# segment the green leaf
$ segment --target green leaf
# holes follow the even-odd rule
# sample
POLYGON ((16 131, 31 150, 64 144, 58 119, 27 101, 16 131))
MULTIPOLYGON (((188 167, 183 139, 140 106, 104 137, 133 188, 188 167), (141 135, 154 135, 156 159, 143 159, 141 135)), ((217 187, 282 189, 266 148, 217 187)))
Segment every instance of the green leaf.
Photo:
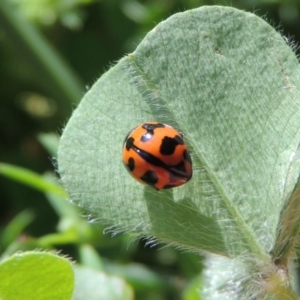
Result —
POLYGON ((124 279, 133 287, 135 291, 141 291, 145 293, 145 291, 155 291, 155 290, 159 291, 171 289, 171 283, 167 278, 152 271, 143 265, 138 263, 134 263, 124 264, 117 263, 107 262, 105 266, 105 270, 106 270, 108 274, 113 275, 120 277, 124 279))
POLYGON ((134 298, 132 288, 124 281, 120 278, 113 276, 107 276, 105 273, 82 267, 76 267, 75 272, 76 282, 73 300, 80 300, 84 299, 95 300, 101 299, 112 300, 130 300, 134 298))
MULTIPOLYGON (((58 216, 59 216, 61 220, 67 219, 71 219, 74 223, 78 224, 83 219, 80 215, 78 207, 74 205, 68 201, 65 201, 66 195, 67 197, 66 193, 60 195, 55 193, 48 192, 47 191, 46 196, 50 204, 56 212, 58 216)), ((47 176, 43 176, 42 178, 48 182, 51 182, 49 177, 47 176)), ((81 223, 80 226, 82 225, 81 223)))
POLYGON ((56 156, 59 142, 59 137, 57 134, 53 133, 39 133, 37 137, 39 141, 44 147, 52 156, 56 156))
POLYGON ((103 264, 102 260, 100 256, 95 249, 91 245, 87 244, 82 244, 84 245, 79 246, 79 253, 81 264, 88 268, 100 271, 104 270, 103 269, 103 264))
POLYGON ((4 163, 0 163, 0 174, 7 177, 32 187, 33 188, 41 191, 46 193, 54 193, 62 197, 67 197, 67 196, 63 188, 56 183, 50 181, 46 179, 41 175, 30 170, 20 167, 4 163))
POLYGON ((263 20, 253 14, 226 7, 210 6, 176 14, 153 29, 140 44, 134 53, 127 56, 100 78, 86 95, 66 126, 59 147, 58 160, 61 177, 73 201, 94 215, 100 222, 114 226, 115 232, 127 230, 140 236, 155 237, 162 241, 195 251, 204 251, 231 257, 253 255, 259 259, 268 260, 269 251, 275 244, 281 211, 286 201, 286 195, 291 195, 297 181, 295 176, 287 176, 293 165, 296 175, 300 168, 291 158, 295 155, 300 139, 300 70, 297 58, 282 36, 263 20), (194 172, 193 179, 183 186, 169 191, 157 191, 146 188, 133 180, 127 173, 121 163, 122 142, 130 129, 142 122, 154 120, 170 124, 183 132, 192 153, 194 172))
POLYGON ((4 248, 8 247, 14 240, 16 240, 26 227, 33 221, 34 217, 33 212, 29 210, 24 210, 14 217, 10 222, 4 229, 3 233, 0 240, 0 245, 4 248))
POLYGON ((201 296, 202 282, 202 278, 199 276, 192 280, 191 282, 187 287, 184 292, 183 297, 184 300, 199 300, 203 299, 207 300, 209 298, 202 298, 201 296))
POLYGON ((69 300, 72 296, 74 284, 74 276, 71 264, 67 259, 51 253, 41 252, 28 252, 24 253, 16 254, 0 263, 0 299, 18 300, 23 299, 39 300, 42 299, 64 299, 69 300))

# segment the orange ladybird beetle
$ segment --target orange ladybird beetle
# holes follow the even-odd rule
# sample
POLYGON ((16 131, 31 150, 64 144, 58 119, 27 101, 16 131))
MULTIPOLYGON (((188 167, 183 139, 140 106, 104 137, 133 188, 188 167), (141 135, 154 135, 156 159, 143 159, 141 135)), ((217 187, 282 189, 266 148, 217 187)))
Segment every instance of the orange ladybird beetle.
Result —
POLYGON ((171 126, 162 123, 154 122, 148 122, 140 125, 135 128, 126 136, 123 147, 122 159, 125 166, 131 176, 141 183, 152 186, 158 190, 171 188, 179 186, 189 181, 192 176, 192 163, 190 155, 186 145, 183 140, 183 136, 171 126))

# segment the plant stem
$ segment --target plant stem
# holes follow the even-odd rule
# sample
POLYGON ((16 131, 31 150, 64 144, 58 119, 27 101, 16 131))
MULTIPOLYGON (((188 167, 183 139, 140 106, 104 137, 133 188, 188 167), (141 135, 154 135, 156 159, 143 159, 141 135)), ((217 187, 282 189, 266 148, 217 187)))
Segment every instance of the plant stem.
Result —
POLYGON ((292 289, 290 283, 289 285, 289 280, 286 274, 282 274, 274 273, 269 279, 266 285, 266 290, 268 294, 273 296, 276 300, 299 300, 299 298, 296 294, 292 289))

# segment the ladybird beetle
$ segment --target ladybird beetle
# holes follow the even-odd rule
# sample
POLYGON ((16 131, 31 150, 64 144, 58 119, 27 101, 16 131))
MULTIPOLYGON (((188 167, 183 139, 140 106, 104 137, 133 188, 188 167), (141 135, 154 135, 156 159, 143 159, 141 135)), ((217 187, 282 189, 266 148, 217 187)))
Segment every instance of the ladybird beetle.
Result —
POLYGON ((186 145, 183 140, 183 136, 171 126, 162 123, 154 122, 148 122, 140 125, 135 128, 126 136, 123 147, 122 159, 125 166, 129 173, 139 182, 152 186, 158 190, 171 188, 179 186, 189 181, 192 176, 192 163, 190 155, 186 145))

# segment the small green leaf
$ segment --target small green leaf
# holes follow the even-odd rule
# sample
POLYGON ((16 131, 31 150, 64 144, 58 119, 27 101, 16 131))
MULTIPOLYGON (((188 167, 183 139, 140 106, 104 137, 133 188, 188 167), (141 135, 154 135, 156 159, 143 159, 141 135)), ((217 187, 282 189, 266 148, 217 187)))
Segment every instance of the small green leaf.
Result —
POLYGON ((185 290, 183 296, 183 300, 199 300, 203 299, 208 300, 207 298, 202 298, 201 296, 201 292, 203 288, 202 285, 202 278, 203 277, 199 276, 192 280, 185 290))
POLYGON ((28 252, 24 253, 16 254, 0 263, 0 299, 6 300, 15 300, 26 299, 35 300, 46 299, 53 300, 51 299, 70 300, 72 295, 74 284, 74 276, 71 264, 67 259, 51 253, 41 252, 28 252))
POLYGON ((104 270, 103 269, 103 263, 100 256, 99 255, 96 250, 92 246, 88 244, 84 244, 79 247, 79 249, 80 261, 82 265, 88 268, 100 271, 104 270))
MULTIPOLYGON (((68 201, 65 201, 66 195, 67 197, 66 193, 60 195, 55 193, 47 192, 46 195, 48 200, 50 204, 59 216, 60 216, 61 220, 68 219, 75 220, 73 221, 79 223, 82 219, 80 215, 79 214, 79 208, 68 201)), ((42 177, 49 183, 50 179, 49 182, 46 176, 42 177)))
POLYGON ((73 300, 80 300, 84 299, 95 300, 103 299, 108 300, 134 300, 132 288, 124 281, 120 278, 113 276, 107 276, 105 273, 82 267, 75 267, 75 274, 76 282, 73 300))
POLYGON ((34 217, 32 211, 28 210, 24 210, 14 217, 10 222, 4 229, 0 242, 3 247, 5 248, 15 240, 17 239, 19 235, 23 232, 24 228, 30 224, 33 221, 34 217))
POLYGON ((122 264, 114 263, 110 262, 105 265, 105 269, 110 275, 114 275, 120 277, 124 279, 133 287, 135 291, 139 291, 146 292, 144 291, 165 290, 170 289, 171 285, 168 279, 152 271, 143 265, 138 263, 122 264))
POLYGON ((63 188, 57 184, 46 179, 41 175, 30 170, 20 167, 4 163, 0 163, 0 174, 7 177, 19 182, 25 184, 43 192, 53 193, 57 194, 62 197, 67 197, 67 196, 63 188))
POLYGON ((40 142, 45 148, 52 156, 56 156, 59 142, 59 137, 57 134, 53 133, 41 133, 39 134, 38 135, 38 139, 40 142))
POLYGON ((71 229, 65 231, 61 233, 58 233, 48 234, 36 239, 36 243, 39 247, 47 249, 47 248, 51 248, 57 245, 69 244, 73 243, 77 243, 82 240, 81 239, 76 230, 71 228, 71 229))

